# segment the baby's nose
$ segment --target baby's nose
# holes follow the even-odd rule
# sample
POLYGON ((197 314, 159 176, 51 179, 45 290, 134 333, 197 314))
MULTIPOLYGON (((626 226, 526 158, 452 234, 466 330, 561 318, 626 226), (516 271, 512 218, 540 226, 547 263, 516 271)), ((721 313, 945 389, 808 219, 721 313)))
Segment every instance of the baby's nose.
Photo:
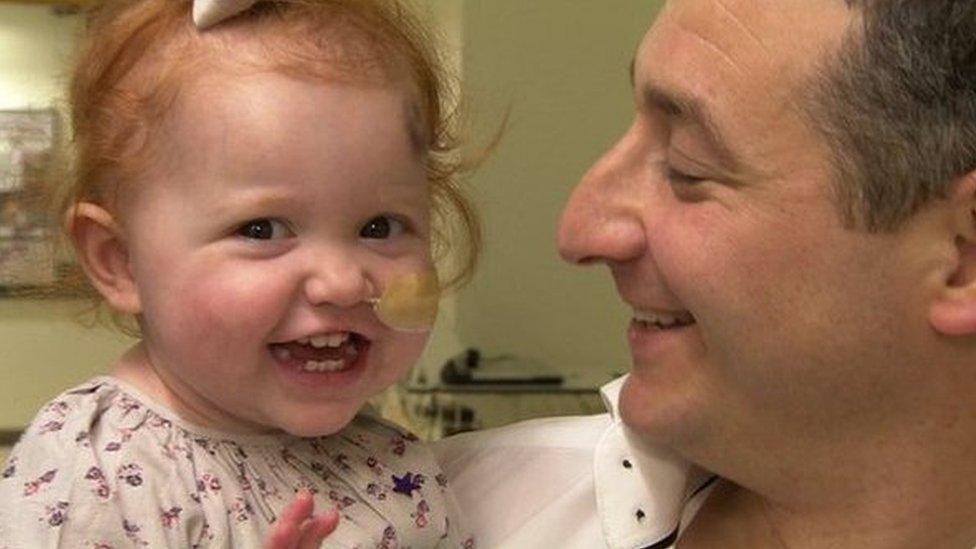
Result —
POLYGON ((354 263, 345 262, 326 266, 319 266, 304 282, 304 294, 309 303, 316 306, 323 305, 331 305, 344 308, 353 307, 374 296, 375 288, 364 268, 354 263))

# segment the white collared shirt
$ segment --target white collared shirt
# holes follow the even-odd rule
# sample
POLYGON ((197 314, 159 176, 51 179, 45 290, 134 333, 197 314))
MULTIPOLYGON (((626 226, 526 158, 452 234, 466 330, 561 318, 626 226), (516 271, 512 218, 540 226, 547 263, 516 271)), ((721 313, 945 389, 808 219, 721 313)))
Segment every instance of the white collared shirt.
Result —
POLYGON ((672 547, 682 527, 689 523, 710 491, 713 477, 665 449, 647 444, 620 421, 616 402, 625 377, 607 384, 600 390, 609 413, 600 415, 550 418, 523 422, 502 428, 458 435, 434 443, 433 450, 444 471, 480 548, 532 549, 551 547, 589 549, 602 547, 621 549, 672 547))

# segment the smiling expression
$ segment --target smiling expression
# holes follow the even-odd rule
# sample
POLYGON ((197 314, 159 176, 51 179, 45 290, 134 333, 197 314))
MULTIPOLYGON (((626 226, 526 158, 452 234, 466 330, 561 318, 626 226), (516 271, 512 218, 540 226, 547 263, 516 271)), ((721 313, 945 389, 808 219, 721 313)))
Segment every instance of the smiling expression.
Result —
POLYGON ((829 155, 802 108, 803 93, 824 55, 837 49, 856 16, 841 1, 753 1, 675 0, 668 3, 640 45, 633 66, 636 115, 629 129, 583 178, 566 207, 560 227, 560 251, 568 261, 609 265, 621 298, 635 309, 628 335, 634 369, 621 394, 623 419, 653 440, 673 446, 706 465, 720 464, 728 447, 804 452, 820 442, 866 432, 863 427, 903 417, 904 411, 892 413, 893 402, 907 403, 923 378, 926 358, 912 354, 930 334, 925 318, 926 265, 910 229, 889 235, 846 229, 833 196, 829 155), (783 432, 797 437, 783 446, 783 432))
POLYGON ((140 322, 150 366, 169 393, 164 399, 210 426, 233 431, 284 430, 297 435, 324 435, 340 430, 369 399, 401 378, 421 353, 427 335, 398 333, 380 323, 367 302, 397 276, 430 270, 429 192, 424 163, 408 125, 410 98, 399 86, 300 81, 270 72, 209 75, 187 87, 162 130, 160 160, 131 195, 122 220, 132 274, 138 289, 140 322))

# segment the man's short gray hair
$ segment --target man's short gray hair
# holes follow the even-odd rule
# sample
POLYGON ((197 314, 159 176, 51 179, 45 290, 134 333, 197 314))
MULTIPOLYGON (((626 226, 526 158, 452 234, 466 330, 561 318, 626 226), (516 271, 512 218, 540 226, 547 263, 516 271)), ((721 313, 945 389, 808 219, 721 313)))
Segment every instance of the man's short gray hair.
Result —
POLYGON ((813 87, 810 114, 832 150, 835 167, 838 201, 849 225, 873 231, 895 230, 930 200, 945 196, 951 182, 976 168, 976 0, 845 0, 851 8, 860 11, 861 25, 853 30, 836 56, 829 57, 813 87))

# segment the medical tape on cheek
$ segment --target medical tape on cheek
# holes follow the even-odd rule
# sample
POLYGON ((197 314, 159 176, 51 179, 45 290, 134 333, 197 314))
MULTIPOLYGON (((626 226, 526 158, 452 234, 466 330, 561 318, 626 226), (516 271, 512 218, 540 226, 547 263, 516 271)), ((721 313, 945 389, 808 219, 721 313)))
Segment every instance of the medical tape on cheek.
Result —
POLYGON ((436 272, 430 270, 417 273, 410 273, 398 276, 390 281, 379 298, 370 299, 370 302, 379 320, 392 329, 404 332, 426 332, 431 330, 436 319, 440 295, 440 287, 436 272))

